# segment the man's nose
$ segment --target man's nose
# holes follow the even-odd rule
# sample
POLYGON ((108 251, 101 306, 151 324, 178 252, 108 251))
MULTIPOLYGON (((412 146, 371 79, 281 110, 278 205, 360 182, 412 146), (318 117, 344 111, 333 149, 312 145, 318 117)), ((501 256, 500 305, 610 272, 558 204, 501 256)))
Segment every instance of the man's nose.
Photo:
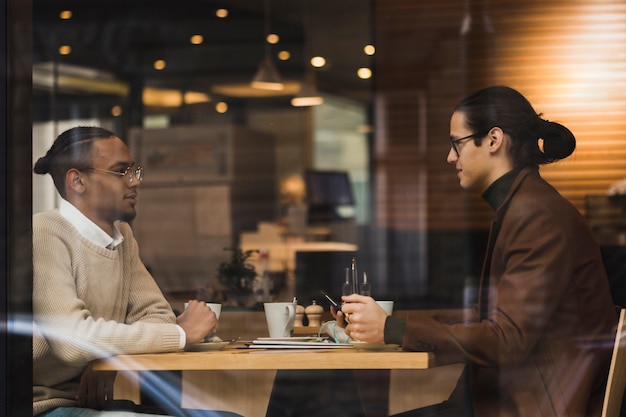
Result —
POLYGON ((447 156, 447 162, 451 164, 456 163, 456 162, 458 159, 458 157, 452 148, 453 147, 451 147, 447 156))
POLYGON ((131 173, 130 182, 129 180, 128 187, 130 188, 134 188, 139 187, 142 181, 138 179, 137 178, 134 174, 131 173))

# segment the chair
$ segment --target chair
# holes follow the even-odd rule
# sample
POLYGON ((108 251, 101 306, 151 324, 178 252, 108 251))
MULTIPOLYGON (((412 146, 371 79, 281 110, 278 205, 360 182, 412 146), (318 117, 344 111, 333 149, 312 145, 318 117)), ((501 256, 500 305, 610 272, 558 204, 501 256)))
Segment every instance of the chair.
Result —
POLYGON ((602 417, 619 417, 626 384, 626 309, 621 309, 617 329, 607 383, 602 412, 602 417))

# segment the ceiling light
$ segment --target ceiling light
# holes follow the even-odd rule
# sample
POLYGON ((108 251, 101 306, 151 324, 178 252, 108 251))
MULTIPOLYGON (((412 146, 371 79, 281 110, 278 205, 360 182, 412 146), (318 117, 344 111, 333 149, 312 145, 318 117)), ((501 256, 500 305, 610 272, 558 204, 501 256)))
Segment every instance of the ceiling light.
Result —
POLYGON ((222 18, 223 18, 227 17, 229 12, 228 11, 227 9, 219 8, 221 9, 217 9, 215 13, 217 17, 222 18))
POLYGON ((165 69, 166 65, 166 61, 161 59, 157 60, 156 60, 153 65, 156 70, 161 70, 165 69))
POLYGON ((266 40, 269 44, 276 44, 278 43, 280 39, 278 35, 273 33, 267 35, 266 40))
POLYGON ((184 103, 189 105, 209 102, 211 100, 209 95, 205 93, 199 92, 190 91, 186 91, 183 97, 183 101, 184 103))
POLYGON ((286 61, 290 59, 291 57, 291 55, 289 51, 283 50, 277 54, 279 60, 284 61, 286 61))
POLYGON ((168 89, 163 89, 151 87, 144 87, 142 94, 142 100, 144 105, 154 107, 180 107, 183 103, 183 95, 180 90, 168 89))
POLYGON ((121 106, 117 105, 111 108, 111 112, 112 116, 117 117, 118 117, 122 114, 122 110, 121 106))
MULTIPOLYGON (((264 42, 264 57, 260 64, 258 69, 250 85, 254 88, 279 91, 284 89, 284 85, 276 67, 275 66, 271 58, 270 51, 270 45, 268 42, 264 42)), ((270 7, 269 0, 265 0, 265 32, 269 38, 270 33, 270 7)))
POLYGON ((359 78, 363 79, 367 79, 371 78, 372 74, 372 73, 371 69, 364 67, 357 69, 357 74, 359 78))
MULTIPOLYGON (((310 66, 305 65, 305 78, 298 93, 291 101, 292 106, 299 107, 319 105, 323 103, 323 99, 319 94, 316 87, 314 71, 310 66)), ((312 25, 310 19, 309 2, 308 0, 303 8, 303 27, 305 30, 305 34, 310 36, 312 25)), ((310 40, 306 38, 304 48, 304 56, 309 56, 310 40)), ((314 62, 321 63, 318 59, 322 57, 314 57, 310 62, 315 66, 314 62)))
POLYGON ((369 44, 370 45, 366 45, 363 49, 365 54, 371 56, 375 54, 375 48, 373 45, 369 44))
POLYGON ((320 68, 326 65, 326 60, 324 57, 318 56, 316 56, 311 58, 310 62, 313 67, 320 68))
POLYGON ((228 111, 228 107, 227 103, 223 102, 218 102, 217 104, 216 102, 215 108, 218 113, 225 113, 228 111))
POLYGON ((291 101, 292 106, 297 107, 314 106, 322 104, 324 100, 319 94, 316 87, 312 76, 310 77, 307 76, 307 79, 303 82, 300 90, 298 93, 291 101))
POLYGON ((33 83, 33 87, 37 89, 54 90, 71 94, 82 93, 91 93, 127 96, 130 89, 128 83, 114 78, 113 74, 100 70, 61 63, 44 62, 33 65, 32 75, 33 83))
POLYGON ((193 35, 190 39, 190 43, 196 45, 202 44, 204 40, 204 39, 202 35, 193 35))
POLYGON ((59 17, 64 20, 71 19, 72 17, 72 11, 70 10, 65 10, 61 12, 60 11, 59 17))
POLYGON ((143 104, 147 106, 156 107, 180 107, 184 104, 189 105, 209 102, 211 97, 207 94, 202 92, 187 91, 183 92, 176 89, 167 89, 155 87, 144 87, 142 94, 143 104))
POLYGON ((266 55, 260 64, 257 72, 252 80, 251 85, 254 88, 265 89, 279 91, 284 89, 284 85, 280 76, 270 56, 266 55))
POLYGON ((222 96, 242 98, 258 98, 277 97, 292 96, 296 95, 301 87, 301 83, 296 81, 283 81, 284 88, 281 90, 273 90, 254 88, 252 87, 250 82, 236 83, 222 83, 212 85, 211 89, 212 93, 222 96))
POLYGON ((69 55, 72 51, 72 50, 71 46, 67 45, 63 45, 59 47, 58 51, 60 55, 69 55))
POLYGON ((63 92, 72 94, 88 92, 88 93, 107 94, 122 96, 127 96, 130 89, 126 82, 115 79, 111 73, 99 70, 61 63, 44 62, 37 64, 33 64, 33 87, 46 90, 63 92))

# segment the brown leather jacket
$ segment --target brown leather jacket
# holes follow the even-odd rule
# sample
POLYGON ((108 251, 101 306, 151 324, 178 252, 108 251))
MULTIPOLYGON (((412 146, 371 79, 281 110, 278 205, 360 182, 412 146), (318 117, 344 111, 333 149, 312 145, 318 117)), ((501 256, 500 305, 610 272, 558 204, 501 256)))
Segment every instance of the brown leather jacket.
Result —
POLYGON ((617 319, 599 249, 584 219, 577 210, 551 186, 541 178, 537 169, 526 168, 519 173, 503 202, 497 210, 492 230, 480 288, 479 302, 474 316, 461 318, 435 317, 425 320, 406 320, 402 347, 407 350, 433 349, 438 363, 467 362, 470 366, 471 393, 476 417, 501 416, 545 417, 550 416, 599 416, 617 319))

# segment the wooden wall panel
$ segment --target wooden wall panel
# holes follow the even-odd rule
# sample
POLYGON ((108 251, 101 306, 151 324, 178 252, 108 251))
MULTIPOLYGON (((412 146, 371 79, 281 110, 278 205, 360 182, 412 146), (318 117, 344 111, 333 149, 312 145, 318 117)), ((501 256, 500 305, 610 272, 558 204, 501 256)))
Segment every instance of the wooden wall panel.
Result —
POLYGON ((626 4, 621 0, 563 0, 497 1, 423 0, 419 1, 375 0, 376 70, 376 92, 377 96, 375 150, 377 220, 379 224, 398 230, 462 230, 487 228, 492 213, 478 196, 461 191, 452 167, 447 162, 450 110, 459 99, 477 89, 488 85, 505 84, 521 91, 545 118, 565 124, 577 137, 577 150, 570 158, 541 168, 542 175, 583 212, 585 195, 606 193, 610 185, 626 176, 626 4), (472 17, 468 33, 462 36, 461 29, 466 16, 472 17))
POLYGON ((622 1, 606 0, 602 1, 562 1, 530 2, 520 16, 498 10, 497 18, 505 29, 495 43, 495 55, 498 61, 494 83, 506 83, 522 91, 547 119, 557 121, 569 127, 577 137, 577 149, 571 157, 561 162, 543 167, 541 174, 584 213, 584 197, 589 194, 605 194, 610 185, 626 176, 626 88, 626 4, 622 1))

